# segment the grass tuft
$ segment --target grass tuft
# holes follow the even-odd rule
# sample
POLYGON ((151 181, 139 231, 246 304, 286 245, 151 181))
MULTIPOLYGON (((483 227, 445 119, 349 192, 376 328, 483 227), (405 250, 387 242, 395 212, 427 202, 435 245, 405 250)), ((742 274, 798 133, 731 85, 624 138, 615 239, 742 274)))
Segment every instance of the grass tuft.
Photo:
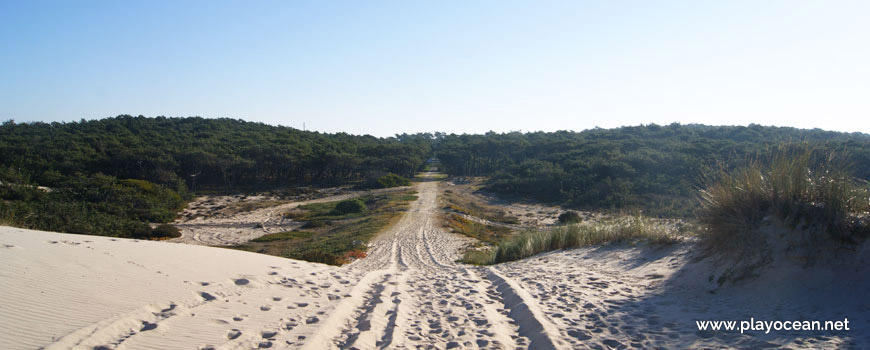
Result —
POLYGON ((868 191, 849 175, 848 167, 836 153, 813 150, 805 145, 781 145, 765 159, 759 157, 749 162, 747 166, 733 171, 720 170, 706 178, 707 187, 701 191, 701 203, 698 213, 698 220, 705 228, 702 238, 705 246, 709 251, 741 255, 763 246, 756 229, 767 217, 772 216, 793 229, 798 225, 819 227, 818 231, 845 240, 853 240, 857 232, 866 231, 866 227, 856 227, 855 223, 867 220, 856 220, 857 215, 868 211, 868 191))
MULTIPOLYGON (((637 215, 606 219, 596 222, 586 222, 555 228, 550 230, 532 231, 526 231, 499 243, 492 255, 489 263, 497 263, 517 260, 549 251, 587 246, 601 245, 618 242, 629 243, 647 242, 654 244, 671 244, 679 241, 687 226, 681 225, 675 225, 637 215)), ((475 256, 477 260, 482 256, 475 256)))
POLYGON ((449 213, 446 220, 447 227, 451 228, 453 231, 481 241, 493 244, 512 234, 512 230, 507 227, 494 225, 484 224, 469 219, 457 214, 449 213))

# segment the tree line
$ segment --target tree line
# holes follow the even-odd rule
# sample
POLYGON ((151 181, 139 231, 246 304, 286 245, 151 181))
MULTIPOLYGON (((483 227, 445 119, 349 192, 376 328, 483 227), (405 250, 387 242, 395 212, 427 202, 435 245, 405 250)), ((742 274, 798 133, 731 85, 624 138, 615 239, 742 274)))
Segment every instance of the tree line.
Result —
POLYGON ((641 210, 652 215, 685 216, 690 215, 705 175, 716 169, 736 167, 782 143, 800 143, 825 150, 838 151, 847 157, 854 175, 861 179, 870 179, 870 135, 859 133, 846 133, 778 127, 751 126, 652 125, 581 131, 488 133, 481 135, 438 134, 433 149, 444 171, 453 176, 489 176, 486 189, 497 193, 565 205, 581 209, 602 209, 641 210))
POLYGON ((316 184, 343 184, 379 178, 389 173, 411 177, 430 155, 431 135, 421 134, 382 138, 341 133, 329 134, 232 119, 146 117, 124 115, 113 118, 65 123, 18 123, 8 121, 0 125, 0 195, 0 220, 20 226, 60 231, 127 236, 144 222, 168 222, 191 196, 191 191, 233 191, 316 184), (87 220, 97 220, 108 224, 84 225, 87 220), (169 215, 142 215, 149 212, 173 213, 169 215), (36 186, 48 187, 49 191, 37 189, 36 186))

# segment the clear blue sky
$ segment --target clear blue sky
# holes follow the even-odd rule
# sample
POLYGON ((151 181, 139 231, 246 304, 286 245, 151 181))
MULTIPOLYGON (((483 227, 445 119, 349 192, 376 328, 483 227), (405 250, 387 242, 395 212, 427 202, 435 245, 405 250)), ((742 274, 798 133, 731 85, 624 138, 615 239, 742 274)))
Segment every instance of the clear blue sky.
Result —
POLYGON ((386 136, 403 132, 434 131, 461 132, 557 130, 673 122, 724 125, 760 124, 870 132, 870 1, 423 1, 6 1, 0 2, 0 119, 22 121, 69 121, 121 115, 230 117, 301 128, 303 121, 310 130, 386 136))

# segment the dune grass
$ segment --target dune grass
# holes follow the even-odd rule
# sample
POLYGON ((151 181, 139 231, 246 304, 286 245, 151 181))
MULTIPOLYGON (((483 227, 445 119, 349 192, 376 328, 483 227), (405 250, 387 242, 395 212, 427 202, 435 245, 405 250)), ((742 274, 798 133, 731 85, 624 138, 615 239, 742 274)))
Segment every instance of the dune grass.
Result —
POLYGON ((638 215, 626 215, 593 222, 584 222, 555 228, 548 230, 530 230, 499 242, 492 251, 471 250, 466 252, 462 262, 480 265, 498 263, 517 260, 545 252, 587 246, 603 245, 618 242, 635 244, 643 242, 655 244, 670 244, 678 242, 688 229, 687 225, 676 225, 638 215))
POLYGON ((837 153, 814 150, 804 145, 781 145, 766 157, 759 157, 749 162, 747 166, 731 171, 722 169, 706 177, 707 186, 701 193, 701 203, 698 213, 698 220, 705 228, 701 237, 705 247, 715 252, 743 254, 760 246, 756 228, 767 218, 774 218, 793 228, 799 225, 803 227, 816 226, 819 233, 826 233, 840 239, 853 240, 857 232, 866 231, 857 215, 868 212, 868 195, 866 183, 861 183, 849 175, 848 167, 837 153))
POLYGON ((494 244, 512 234, 512 230, 507 227, 494 225, 484 224, 471 220, 454 213, 447 214, 446 225, 455 232, 474 238, 487 243, 494 244))

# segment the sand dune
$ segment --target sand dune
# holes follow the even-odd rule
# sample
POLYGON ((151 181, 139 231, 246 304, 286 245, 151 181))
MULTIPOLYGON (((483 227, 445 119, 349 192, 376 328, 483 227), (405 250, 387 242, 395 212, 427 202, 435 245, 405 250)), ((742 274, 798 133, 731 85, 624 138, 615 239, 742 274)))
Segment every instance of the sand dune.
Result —
POLYGON ((662 248, 614 246, 557 252, 492 267, 472 267, 454 262, 469 239, 442 231, 436 221, 438 182, 419 183, 419 199, 396 225, 372 241, 368 256, 341 268, 213 247, 52 233, 0 227, 0 349, 235 349, 268 348, 291 349, 588 349, 733 347, 756 348, 784 346, 790 348, 868 348, 868 303, 861 292, 870 287, 865 266, 870 250, 866 245, 837 266, 796 267, 789 264, 774 264, 753 281, 737 286, 718 287, 705 276, 718 268, 714 261, 698 260, 690 243, 662 248), (750 333, 698 331, 695 320, 742 320, 751 317, 773 320, 834 320, 848 317, 854 326, 850 332, 796 332, 750 333))
POLYGON ((208 347, 225 348, 248 348, 249 343, 297 341, 300 336, 311 335, 318 325, 311 320, 329 312, 352 285, 353 278, 344 271, 332 267, 231 250, 188 245, 52 233, 4 227, 0 231, 0 240, 6 248, 0 251, 0 294, 2 309, 0 316, 0 347, 7 349, 31 349, 43 346, 50 349, 145 348, 163 349, 208 347), (293 338, 282 337, 290 327, 293 331, 293 338))

